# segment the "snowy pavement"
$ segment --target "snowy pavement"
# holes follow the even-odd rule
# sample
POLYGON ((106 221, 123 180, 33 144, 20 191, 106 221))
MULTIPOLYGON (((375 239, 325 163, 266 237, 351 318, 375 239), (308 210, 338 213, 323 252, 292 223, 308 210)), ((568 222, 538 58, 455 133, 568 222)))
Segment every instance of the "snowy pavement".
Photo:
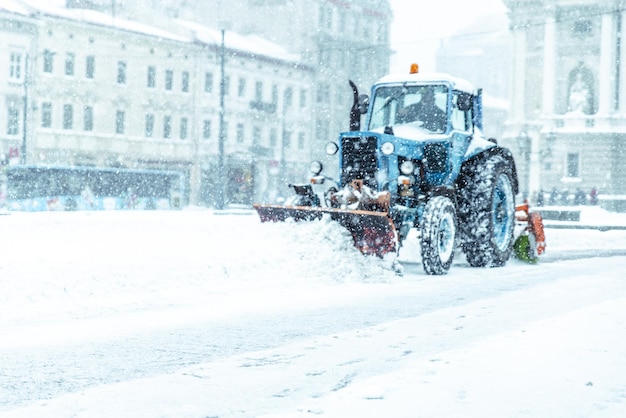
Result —
MULTIPOLYGON (((260 224, 253 216, 218 216, 204 210, 183 212, 12 214, 0 218, 0 228, 7 239, 0 241, 0 301, 3 307, 0 319, 0 374, 13 373, 13 391, 29 396, 24 387, 38 384, 27 375, 20 376, 14 353, 47 355, 87 344, 108 348, 107 342, 142 338, 149 334, 217 324, 246 332, 241 322, 274 320, 252 337, 259 340, 276 338, 272 328, 284 322, 318 320, 317 326, 340 320, 345 315, 359 315, 351 327, 323 329, 312 337, 305 331, 284 341, 259 341, 261 349, 228 352, 209 360, 128 379, 121 372, 117 381, 95 382, 49 399, 39 398, 13 406, 0 402, 0 417, 138 417, 324 417, 553 416, 618 417, 626 412, 626 339, 623 332, 626 316, 626 286, 623 281, 626 264, 626 231, 547 230, 549 258, 534 267, 513 260, 503 269, 471 269, 460 256, 447 277, 425 276, 420 267, 415 242, 409 242, 400 255, 406 271, 402 278, 393 274, 388 262, 362 256, 351 247, 350 238, 332 223, 294 224, 260 224), (374 321, 362 313, 367 306, 387 316, 382 304, 387 300, 408 312, 397 319, 374 321), (401 304, 413 301, 421 309, 417 314, 401 304), (574 251, 584 258, 568 257, 574 251)), ((100 360, 85 350, 72 367, 79 369, 100 360)), ((129 347, 122 345, 100 354, 118 355, 129 347)), ((212 336, 218 343, 226 332, 212 336)))

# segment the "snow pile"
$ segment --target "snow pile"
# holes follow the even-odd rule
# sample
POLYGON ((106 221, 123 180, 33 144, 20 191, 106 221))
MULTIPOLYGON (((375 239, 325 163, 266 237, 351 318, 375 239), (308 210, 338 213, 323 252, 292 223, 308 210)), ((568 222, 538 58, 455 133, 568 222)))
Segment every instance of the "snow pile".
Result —
POLYGON ((351 236, 337 224, 326 219, 319 222, 295 224, 291 222, 261 224, 256 216, 223 216, 204 211, 156 212, 110 212, 14 213, 0 217, 0 226, 4 239, 0 241, 0 303, 4 307, 0 313, 0 324, 46 319, 50 320, 94 316, 120 311, 171 306, 185 306, 208 303, 226 295, 263 289, 287 289, 297 286, 329 285, 352 282, 384 282, 393 280, 394 274, 382 260, 374 257, 364 257, 353 247, 351 236))

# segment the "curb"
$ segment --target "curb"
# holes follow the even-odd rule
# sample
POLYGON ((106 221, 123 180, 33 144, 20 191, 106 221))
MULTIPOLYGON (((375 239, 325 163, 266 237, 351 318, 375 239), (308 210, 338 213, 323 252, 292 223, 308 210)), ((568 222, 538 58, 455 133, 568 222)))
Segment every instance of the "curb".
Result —
POLYGON ((565 223, 561 224, 551 223, 544 222, 544 228, 561 229, 576 229, 597 230, 602 232, 612 230, 626 230, 626 225, 583 225, 571 223, 565 223))

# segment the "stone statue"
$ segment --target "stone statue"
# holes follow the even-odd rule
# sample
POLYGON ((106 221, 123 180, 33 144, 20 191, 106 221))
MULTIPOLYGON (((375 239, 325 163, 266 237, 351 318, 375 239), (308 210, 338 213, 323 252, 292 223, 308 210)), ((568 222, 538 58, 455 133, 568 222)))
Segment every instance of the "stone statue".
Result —
POLYGON ((589 105, 590 103, 590 90, 588 85, 583 79, 582 72, 578 71, 575 76, 574 80, 570 87, 568 99, 569 101, 568 111, 573 112, 578 112, 588 114, 590 113, 589 105))

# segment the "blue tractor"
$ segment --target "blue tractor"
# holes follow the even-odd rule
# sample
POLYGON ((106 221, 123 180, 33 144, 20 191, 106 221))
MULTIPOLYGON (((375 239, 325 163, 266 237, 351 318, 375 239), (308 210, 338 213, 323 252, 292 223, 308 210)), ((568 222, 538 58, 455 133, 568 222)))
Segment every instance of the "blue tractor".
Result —
POLYGON ((546 248, 539 212, 529 212, 527 204, 516 206, 515 197, 518 193, 518 182, 515 163, 510 151, 482 134, 482 92, 466 81, 441 73, 421 74, 414 63, 409 74, 385 76, 373 85, 370 96, 359 95, 357 87, 351 82, 354 100, 350 115, 350 131, 340 133, 338 141, 327 144, 326 153, 336 155, 340 176, 336 181, 324 174, 322 164, 316 161, 311 164, 311 183, 290 185, 296 193, 287 206, 254 204, 262 221, 313 220, 326 215, 339 222, 351 232, 356 246, 364 253, 381 256, 398 250, 412 228, 418 228, 424 272, 434 275, 446 274, 451 266, 457 248, 461 249, 470 265, 476 267, 497 267, 505 264, 514 250, 532 261, 546 248), (365 130, 361 130, 361 117, 366 114, 365 130), (517 234, 519 222, 524 222, 521 234, 517 234))

